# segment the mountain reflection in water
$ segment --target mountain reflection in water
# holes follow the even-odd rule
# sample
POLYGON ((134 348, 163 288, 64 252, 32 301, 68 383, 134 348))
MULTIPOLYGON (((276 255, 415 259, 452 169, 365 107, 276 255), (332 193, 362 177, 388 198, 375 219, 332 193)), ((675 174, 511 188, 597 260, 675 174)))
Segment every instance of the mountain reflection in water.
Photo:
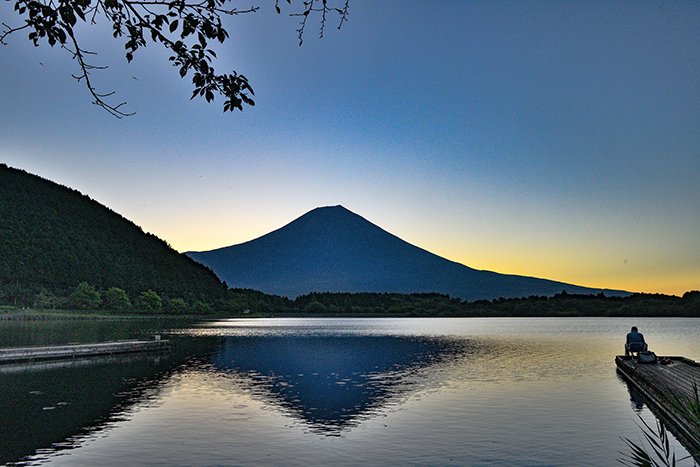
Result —
MULTIPOLYGON (((612 465, 628 448, 622 439, 640 436, 639 417, 653 425, 655 417, 616 375, 613 358, 629 324, 627 319, 286 319, 189 322, 162 329, 174 345, 166 355, 149 354, 32 365, 0 365, 0 463, 72 466, 125 465, 612 465)), ((699 323, 691 320, 651 320, 639 323, 667 353, 697 356, 699 323)), ((19 325, 0 323, 0 341, 26 345, 34 341, 16 338, 19 325)), ((680 458, 688 454, 672 436, 671 445, 680 458)))
POLYGON ((428 387, 434 388, 440 385, 436 370, 450 364, 456 357, 464 355, 470 351, 469 341, 440 338, 397 336, 327 335, 274 336, 246 336, 226 337, 221 349, 211 357, 214 368, 233 376, 239 384, 251 389, 253 393, 284 409, 293 417, 304 422, 313 431, 330 435, 339 435, 345 427, 355 426, 360 420, 376 414, 378 409, 388 404, 399 402, 406 395, 428 387))
POLYGON ((378 414, 389 405, 399 404, 408 396, 422 390, 438 388, 449 366, 478 347, 468 340, 420 336, 352 335, 211 335, 176 336, 172 351, 165 354, 140 354, 0 366, 0 409, 4 418, 14 423, 0 423, 0 465, 31 458, 30 463, 42 462, 43 456, 78 447, 121 421, 127 421, 135 411, 158 404, 164 390, 178 384, 181 377, 206 381, 213 374, 300 422, 312 432, 328 436, 339 436, 342 431, 378 414))

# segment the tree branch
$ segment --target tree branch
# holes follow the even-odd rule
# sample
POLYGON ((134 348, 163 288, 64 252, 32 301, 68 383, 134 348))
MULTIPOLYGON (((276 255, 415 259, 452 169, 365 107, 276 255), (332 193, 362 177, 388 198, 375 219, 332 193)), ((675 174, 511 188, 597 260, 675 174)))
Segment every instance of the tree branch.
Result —
POLYGON ((0 44, 5 45, 9 45, 5 42, 5 38, 11 34, 30 27, 30 24, 25 24, 24 26, 13 28, 11 27, 7 24, 3 22, 2 25, 5 29, 1 35, 0 33, 0 44))
MULTIPOLYGON (((218 75, 211 64, 216 55, 208 46, 209 41, 225 42, 229 35, 222 25, 221 16, 234 16, 259 12, 259 6, 240 9, 227 7, 232 0, 14 0, 14 11, 23 19, 25 24, 14 27, 3 22, 0 32, 0 44, 7 45, 6 40, 10 34, 29 29, 28 39, 36 46, 45 40, 50 46, 59 45, 71 54, 81 72, 72 75, 76 80, 84 82, 96 105, 119 119, 133 114, 122 110, 125 102, 113 105, 106 101, 114 92, 98 93, 90 77, 93 71, 108 68, 91 64, 85 58, 94 53, 80 47, 74 28, 78 20, 94 25, 102 18, 111 24, 113 38, 125 38, 126 60, 130 62, 139 48, 146 46, 148 39, 172 51, 169 61, 178 68, 180 76, 184 78, 191 70, 194 90, 191 98, 199 96, 211 102, 216 93, 224 97, 224 111, 243 110, 243 105, 254 106, 252 87, 244 75, 235 72, 218 75)), ((329 14, 336 13, 340 16, 339 28, 347 20, 349 0, 300 0, 301 10, 289 15, 302 17, 297 33, 300 46, 303 42, 303 35, 309 15, 320 13, 320 38, 324 35, 329 14), (342 7, 330 7, 329 2, 343 3, 342 7)), ((279 0, 275 0, 275 10, 280 13, 279 0)), ((286 2, 292 6, 292 0, 286 2)))
MULTIPOLYGON (((297 16, 302 17, 299 27, 296 31, 298 35, 299 45, 303 45, 303 37, 307 21, 313 12, 321 12, 319 37, 323 39, 328 14, 335 11, 340 17, 339 29, 343 23, 347 21, 349 12, 349 0, 345 0, 343 7, 332 7, 328 6, 329 0, 303 0, 303 8, 300 12, 290 13, 290 16, 297 16), (322 6, 315 6, 320 3, 322 6)), ((276 4, 278 14, 280 11, 277 2, 276 4)))
POLYGON ((106 94, 97 93, 90 80, 90 70, 108 68, 91 65, 85 62, 84 55, 86 52, 81 49, 73 32, 72 28, 67 28, 68 34, 75 48, 73 52, 74 57, 77 61, 82 71, 82 75, 71 75, 78 81, 84 79, 87 87, 94 100, 94 104, 99 106, 118 119, 128 116, 134 115, 134 113, 123 112, 120 108, 126 104, 126 102, 122 102, 115 106, 106 103, 103 98, 112 96, 114 92, 104 93, 106 94))

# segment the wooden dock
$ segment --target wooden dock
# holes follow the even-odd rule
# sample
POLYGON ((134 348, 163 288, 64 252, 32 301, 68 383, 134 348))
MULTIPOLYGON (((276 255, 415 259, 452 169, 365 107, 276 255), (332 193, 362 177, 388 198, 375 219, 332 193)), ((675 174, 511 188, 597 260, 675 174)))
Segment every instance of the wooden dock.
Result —
POLYGON ((91 344, 76 344, 56 346, 30 347, 16 347, 0 349, 0 363, 20 362, 40 360, 46 360, 67 359, 91 356, 138 352, 162 350, 169 348, 170 344, 168 340, 154 340, 150 341, 134 340, 110 342, 91 344))
POLYGON ((700 462, 700 427, 690 414, 679 406, 695 400, 695 388, 700 391, 700 364, 685 357, 659 357, 667 359, 668 364, 655 363, 649 364, 640 364, 637 360, 630 357, 616 356, 615 361, 619 372, 632 384, 636 387, 646 400, 647 404, 668 426, 696 461, 700 462))

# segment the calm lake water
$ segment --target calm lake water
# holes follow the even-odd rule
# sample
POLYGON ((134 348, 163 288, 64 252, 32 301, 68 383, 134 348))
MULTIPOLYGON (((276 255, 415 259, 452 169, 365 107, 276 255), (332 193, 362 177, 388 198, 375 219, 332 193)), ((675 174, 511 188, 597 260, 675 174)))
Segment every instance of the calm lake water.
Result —
MULTIPOLYGON (((170 352, 34 364, 0 365, 0 464, 16 462, 29 465, 363 465, 613 465, 629 450, 620 437, 640 440, 639 417, 654 424, 654 415, 616 373, 614 362, 630 325, 638 326, 657 355, 683 355, 700 361, 700 319, 532 319, 411 319, 256 319, 197 323, 142 320, 120 321, 0 322, 0 346, 99 341, 164 334, 174 342, 170 352)), ((678 457, 687 452, 673 439, 678 457)))

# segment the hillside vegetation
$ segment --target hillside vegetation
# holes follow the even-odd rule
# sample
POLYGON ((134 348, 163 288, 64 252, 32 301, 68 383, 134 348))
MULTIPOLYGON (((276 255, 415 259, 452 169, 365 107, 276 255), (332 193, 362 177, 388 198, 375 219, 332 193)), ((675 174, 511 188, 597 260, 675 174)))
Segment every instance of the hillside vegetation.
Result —
POLYGON ((181 298, 189 302, 199 299, 211 300, 225 293, 226 287, 212 271, 171 248, 168 244, 102 205, 77 191, 0 163, 0 304, 32 306, 38 295, 68 297, 79 283, 85 282, 99 289, 119 288, 127 292, 135 301, 142 292, 152 290, 164 297, 181 298))

